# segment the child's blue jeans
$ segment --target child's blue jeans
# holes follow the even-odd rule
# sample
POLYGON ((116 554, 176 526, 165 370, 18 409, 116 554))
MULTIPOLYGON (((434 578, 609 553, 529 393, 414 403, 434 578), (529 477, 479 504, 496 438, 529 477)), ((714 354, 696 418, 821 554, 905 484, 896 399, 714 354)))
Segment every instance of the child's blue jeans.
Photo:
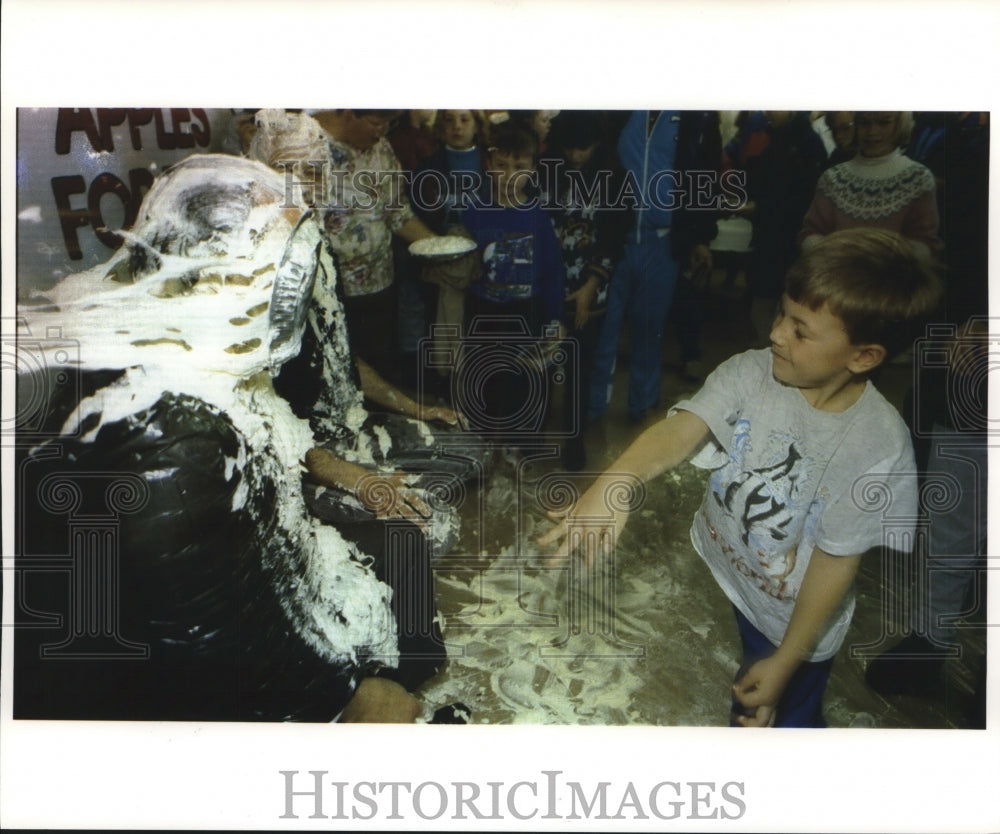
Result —
MULTIPOLYGON (((832 668, 833 658, 823 661, 802 663, 790 679, 776 708, 775 727, 821 728, 826 726, 822 713, 822 697, 832 668)), ((743 658, 736 680, 740 679, 754 662, 772 655, 777 650, 768 639, 752 625, 742 613, 734 607, 742 645, 743 658)), ((733 697, 733 713, 738 714, 746 709, 733 697)), ((738 726, 732 718, 730 726, 738 726)))

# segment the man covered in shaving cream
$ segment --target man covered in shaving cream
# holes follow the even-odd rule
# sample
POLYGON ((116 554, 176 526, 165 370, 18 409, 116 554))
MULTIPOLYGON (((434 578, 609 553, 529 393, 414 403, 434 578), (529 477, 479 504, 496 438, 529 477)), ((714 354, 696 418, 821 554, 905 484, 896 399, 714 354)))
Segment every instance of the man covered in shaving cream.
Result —
MULTIPOLYGON (((393 589, 379 579, 377 560, 308 512, 301 483, 303 461, 317 457, 318 444, 310 427, 275 390, 271 377, 298 352, 316 273, 335 270, 321 224, 284 207, 281 176, 250 160, 210 155, 191 157, 166 172, 149 192, 127 245, 108 266, 68 277, 44 296, 19 306, 20 345, 43 339, 49 355, 71 356, 69 363, 18 375, 18 624, 15 634, 15 718, 413 721, 422 708, 408 692, 437 669, 445 657, 433 611, 433 586, 420 622, 405 625, 425 640, 410 666, 400 648, 393 589)), ((354 488, 361 514, 428 524, 436 509, 412 478, 387 468, 385 457, 341 459, 328 446, 321 459, 340 468, 345 495, 354 488)), ((326 423, 330 437, 346 445, 349 426, 364 424, 365 414, 357 389, 326 423)), ((338 386, 330 376, 335 356, 326 356, 322 399, 332 411, 338 386)), ((405 569, 394 578, 413 579, 405 569)))

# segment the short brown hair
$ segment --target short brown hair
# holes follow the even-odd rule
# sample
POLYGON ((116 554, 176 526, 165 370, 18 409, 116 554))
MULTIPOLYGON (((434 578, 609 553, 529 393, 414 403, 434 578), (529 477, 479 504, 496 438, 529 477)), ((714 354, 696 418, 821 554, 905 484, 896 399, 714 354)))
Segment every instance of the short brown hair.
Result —
POLYGON ((528 157, 534 160, 539 150, 538 138, 533 131, 511 120, 495 125, 491 131, 488 152, 493 153, 499 153, 508 154, 515 157, 528 157))
POLYGON ((785 291, 792 300, 818 311, 824 304, 843 322, 851 344, 878 344, 885 347, 889 359, 910 347, 941 300, 941 284, 934 266, 916 253, 909 241, 897 232, 874 228, 854 228, 835 232, 825 236, 793 264, 786 276, 785 291))

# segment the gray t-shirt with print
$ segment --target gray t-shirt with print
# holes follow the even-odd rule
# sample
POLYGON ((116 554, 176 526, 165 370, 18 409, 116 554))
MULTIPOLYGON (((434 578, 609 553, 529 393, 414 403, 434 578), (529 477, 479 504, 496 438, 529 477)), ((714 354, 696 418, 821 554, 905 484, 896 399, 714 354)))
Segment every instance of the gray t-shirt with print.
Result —
MULTIPOLYGON (((733 356, 712 373, 698 393, 673 408, 693 412, 707 424, 712 434, 691 462, 711 471, 705 498, 695 517, 691 533, 694 545, 731 601, 776 646, 783 640, 814 546, 834 556, 857 555, 882 544, 904 550, 911 545, 917 509, 916 472, 909 432, 896 409, 869 382, 860 398, 846 412, 834 413, 818 410, 807 402, 799 389, 777 382, 772 375, 772 351, 764 349, 733 356)), ((843 641, 854 609, 854 592, 848 593, 826 626, 810 660, 832 658, 843 641)))

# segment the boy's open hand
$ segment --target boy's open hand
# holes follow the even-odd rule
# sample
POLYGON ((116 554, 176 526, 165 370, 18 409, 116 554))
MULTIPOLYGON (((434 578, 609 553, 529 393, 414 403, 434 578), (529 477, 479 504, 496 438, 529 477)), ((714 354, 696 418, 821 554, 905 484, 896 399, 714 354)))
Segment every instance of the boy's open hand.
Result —
POLYGON ((735 720, 741 727, 766 727, 773 726, 776 716, 776 707, 797 665, 788 661, 779 653, 753 663, 745 674, 733 685, 733 694, 741 705, 755 712, 752 716, 736 715, 735 720))
POLYGON ((537 539, 537 544, 544 547, 555 543, 556 549, 549 558, 553 561, 577 555, 581 556, 586 566, 591 568, 595 563, 595 559, 602 551, 609 555, 619 538, 628 518, 628 511, 612 506, 615 502, 607 500, 607 486, 600 478, 581 498, 574 506, 560 512, 548 512, 549 517, 558 521, 555 527, 537 539))

